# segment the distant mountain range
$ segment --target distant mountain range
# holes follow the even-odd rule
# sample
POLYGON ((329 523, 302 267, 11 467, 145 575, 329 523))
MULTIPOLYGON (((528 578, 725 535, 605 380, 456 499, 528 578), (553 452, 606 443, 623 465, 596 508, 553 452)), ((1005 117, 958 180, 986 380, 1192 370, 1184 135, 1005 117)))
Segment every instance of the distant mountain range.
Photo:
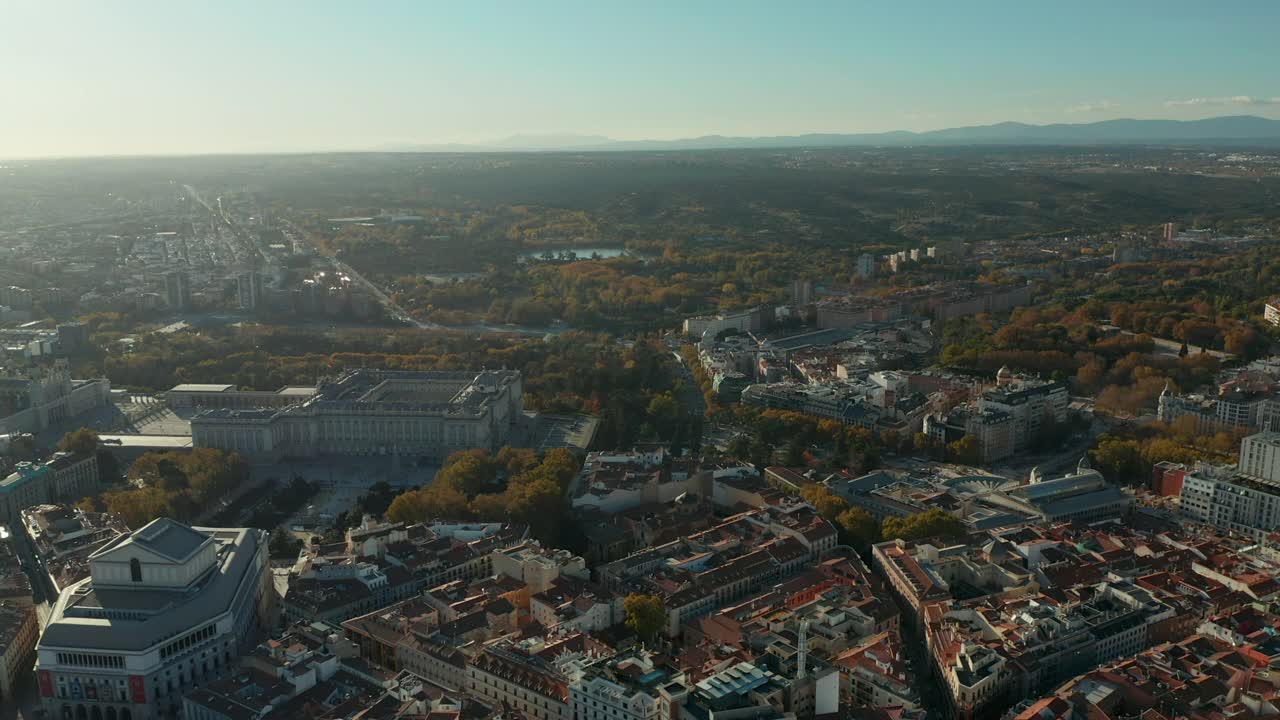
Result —
POLYGON ((1012 122, 920 132, 896 131, 880 133, 839 134, 809 134, 789 136, 739 137, 712 135, 686 139, 620 141, 601 136, 557 135, 518 135, 491 143, 471 145, 462 144, 432 145, 396 144, 379 149, 392 152, 639 151, 874 146, 955 145, 1102 145, 1129 144, 1162 145, 1280 145, 1280 121, 1254 116, 1225 116, 1191 121, 1119 119, 1088 123, 1036 125, 1012 122))

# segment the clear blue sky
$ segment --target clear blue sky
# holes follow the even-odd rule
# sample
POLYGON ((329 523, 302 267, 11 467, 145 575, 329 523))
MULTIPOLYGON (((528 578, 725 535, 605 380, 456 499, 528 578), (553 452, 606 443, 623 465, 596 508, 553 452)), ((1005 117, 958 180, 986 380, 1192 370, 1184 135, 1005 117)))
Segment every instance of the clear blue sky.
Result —
POLYGON ((186 0, 0 0, 0 156, 317 150, 377 147, 394 143, 486 142, 517 134, 590 134, 625 139, 929 129, 1005 121, 1080 122, 1119 117, 1193 118, 1232 114, 1280 115, 1280 0, 1219 0, 996 1, 844 0, 828 2, 611 0, 565 3, 550 0, 462 1, 186 0))

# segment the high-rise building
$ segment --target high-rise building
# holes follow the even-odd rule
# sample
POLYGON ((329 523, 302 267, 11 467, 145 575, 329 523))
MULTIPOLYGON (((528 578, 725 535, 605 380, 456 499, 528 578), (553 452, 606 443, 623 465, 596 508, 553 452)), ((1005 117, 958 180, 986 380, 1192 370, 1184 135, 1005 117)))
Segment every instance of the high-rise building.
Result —
POLYGON ((1174 243, 1175 235, 1175 224, 1171 222, 1167 222, 1162 225, 1163 242, 1167 245, 1171 245, 1174 243))
POLYGON ((240 309, 253 311, 257 308, 263 294, 263 283, 262 276, 257 272, 252 270, 239 273, 237 277, 237 290, 240 309))
POLYGON ((875 260, 874 256, 868 253, 864 253, 859 256, 857 263, 857 273, 860 278, 869 278, 874 275, 875 265, 875 260))
POLYGON ((61 592, 37 646, 36 676, 43 709, 53 718, 117 718, 135 720, 177 716, 184 694, 227 674, 236 657, 255 646, 257 630, 264 626, 275 594, 267 564, 267 532, 257 529, 194 528, 169 519, 159 519, 110 543, 89 556, 90 577, 61 592))
POLYGON ((1280 326, 1280 297, 1272 297, 1264 304, 1264 320, 1269 324, 1276 326, 1280 326))
POLYGON ((190 309, 191 303, 191 295, 189 279, 186 271, 177 270, 164 273, 166 297, 168 305, 171 309, 180 310, 190 309))
POLYGON ((85 349, 88 345, 89 337, 88 327, 85 323, 77 322, 60 323, 57 327, 58 343, 62 352, 68 354, 73 354, 85 349))
POLYGON ((1240 473, 1280 487, 1280 432, 1264 432, 1245 437, 1241 443, 1238 468, 1240 473))
POLYGON ((791 304, 800 306, 807 305, 813 302, 813 284, 811 280, 807 279, 797 279, 792 282, 791 293, 791 304))
POLYGON ((1184 476, 1179 495, 1179 509, 1182 516, 1189 521, 1207 524, 1220 529, 1254 536, 1260 539, 1280 526, 1280 485, 1263 482, 1231 472, 1230 467, 1217 467, 1204 465, 1184 476))

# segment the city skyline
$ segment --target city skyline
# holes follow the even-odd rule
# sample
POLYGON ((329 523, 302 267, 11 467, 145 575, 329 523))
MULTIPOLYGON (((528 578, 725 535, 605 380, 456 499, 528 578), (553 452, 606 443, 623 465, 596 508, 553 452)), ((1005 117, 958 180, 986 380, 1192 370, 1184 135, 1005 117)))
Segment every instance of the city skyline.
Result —
POLYGON ((490 3, 461 5, 380 4, 372 6, 224 3, 215 9, 137 2, 123 9, 74 1, 0 10, 12 32, 0 54, 8 69, 9 112, 0 117, 0 157, 375 150, 401 145, 492 144, 513 136, 600 136, 618 140, 667 140, 707 135, 756 136, 929 130, 1004 122, 1082 123, 1115 118, 1193 119, 1243 114, 1280 119, 1280 89, 1267 74, 1275 55, 1267 30, 1280 20, 1280 8, 1267 3, 1233 2, 1232 12, 1188 3, 1077 4, 1069 8, 1027 7, 994 1, 973 7, 887 8, 810 4, 784 12, 765 4, 702 3, 692 8, 660 3, 655 6, 490 3))

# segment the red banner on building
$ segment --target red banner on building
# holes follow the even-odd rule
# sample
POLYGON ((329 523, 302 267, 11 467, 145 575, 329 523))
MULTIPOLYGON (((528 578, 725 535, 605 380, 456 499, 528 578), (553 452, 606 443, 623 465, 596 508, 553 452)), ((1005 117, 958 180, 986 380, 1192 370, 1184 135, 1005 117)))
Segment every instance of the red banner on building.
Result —
POLYGON ((132 698, 132 702, 136 704, 145 704, 147 700, 144 677, 132 674, 129 678, 129 682, 132 698))
POLYGON ((50 671, 41 669, 38 673, 38 679, 41 696, 48 698, 54 696, 53 683, 50 671))

